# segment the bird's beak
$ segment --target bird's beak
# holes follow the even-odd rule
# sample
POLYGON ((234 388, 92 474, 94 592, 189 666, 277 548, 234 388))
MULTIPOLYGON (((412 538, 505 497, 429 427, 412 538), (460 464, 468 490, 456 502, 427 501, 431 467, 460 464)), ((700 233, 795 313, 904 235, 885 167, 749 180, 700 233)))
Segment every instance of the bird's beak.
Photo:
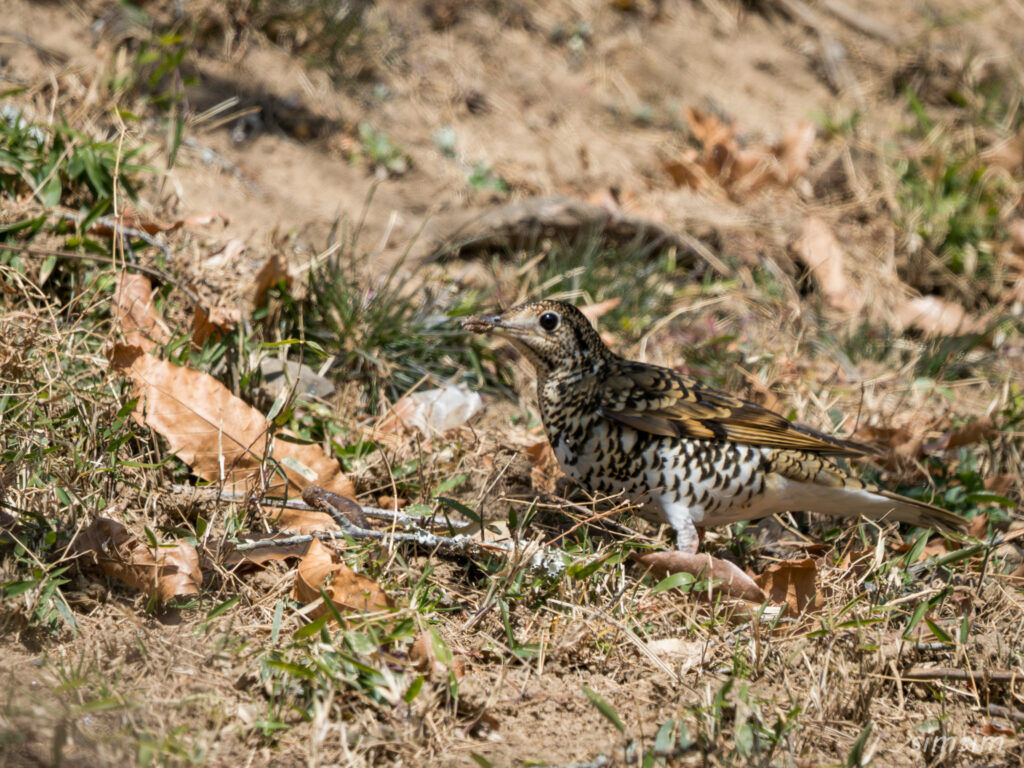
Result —
POLYGON ((468 331, 476 333, 489 333, 497 335, 513 342, 518 342, 535 337, 536 333, 529 318, 521 318, 507 313, 500 315, 488 315, 468 317, 462 321, 462 328, 468 331))
POLYGON ((483 315, 479 316, 473 316, 466 318, 462 321, 461 326, 464 330, 475 333, 487 333, 496 331, 502 328, 501 319, 501 315, 483 315))

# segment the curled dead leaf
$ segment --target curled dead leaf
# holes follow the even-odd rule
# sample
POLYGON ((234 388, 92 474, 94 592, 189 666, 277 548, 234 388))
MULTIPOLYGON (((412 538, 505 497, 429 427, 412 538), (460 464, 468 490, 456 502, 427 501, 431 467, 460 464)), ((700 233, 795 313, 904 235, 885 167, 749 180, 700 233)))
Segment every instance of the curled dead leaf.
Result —
POLYGON ((202 573, 199 557, 193 545, 179 541, 169 546, 150 547, 131 534, 123 524, 108 518, 97 518, 76 537, 74 547, 77 554, 107 575, 157 598, 162 604, 174 597, 196 595, 202 582, 202 573))
POLYGON ((235 308, 220 307, 216 306, 207 308, 200 304, 196 304, 194 308, 192 334, 192 343, 198 348, 203 346, 207 340, 213 337, 218 339, 235 328, 241 320, 241 311, 235 308))
MULTIPOLYGON (((318 539, 314 539, 298 567, 292 595, 295 599, 306 605, 320 598, 322 588, 340 613, 363 613, 392 608, 392 602, 375 581, 354 571, 333 551, 322 544, 318 539)), ((322 605, 313 610, 311 617, 316 618, 329 612, 327 606, 322 605)))
POLYGON ((996 435, 997 430, 990 416, 984 416, 972 420, 966 425, 958 429, 947 431, 937 440, 926 444, 924 449, 928 454, 982 442, 996 435))
POLYGON ((768 595, 773 602, 786 604, 792 616, 798 614, 810 607, 819 608, 823 604, 823 600, 816 587, 817 566, 813 557, 800 560, 788 561, 771 565, 756 578, 756 582, 768 595))
POLYGON ((933 557, 938 557, 947 554, 951 551, 949 544, 943 537, 934 537, 925 544, 917 558, 917 562, 922 562, 933 557))
POLYGON ((788 186, 804 175, 810 167, 810 152, 816 136, 816 129, 810 121, 804 121, 786 131, 781 140, 771 145, 761 144, 742 146, 737 137, 738 132, 735 125, 726 125, 715 116, 690 107, 685 113, 692 135, 702 146, 700 154, 690 149, 678 157, 663 161, 662 167, 677 185, 704 190, 716 185, 734 197, 741 197, 766 186, 788 186))
MULTIPOLYGON (((138 402, 132 415, 138 423, 151 427, 167 440, 171 450, 190 466, 195 475, 212 482, 224 481, 226 489, 244 491, 246 486, 257 481, 263 468, 264 458, 274 458, 287 478, 286 482, 276 472, 268 481, 267 493, 278 495, 288 492, 296 496, 310 481, 342 496, 354 496, 354 487, 342 472, 339 464, 316 445, 300 444, 277 439, 268 447, 266 419, 264 415, 235 396, 222 384, 207 374, 163 361, 134 346, 116 345, 108 353, 111 367, 132 380, 138 402)), ((317 530, 336 527, 327 515, 311 513, 316 516, 317 530)))
POLYGON ((607 300, 583 306, 579 308, 582 313, 592 324, 596 323, 598 319, 621 304, 621 297, 614 297, 607 300))
POLYGON ((215 250, 203 262, 203 267, 207 269, 216 269, 223 268, 234 263, 247 249, 246 241, 236 238, 232 238, 215 250))
POLYGON ((148 352, 167 343, 171 337, 171 332, 154 306, 154 292, 149 277, 136 273, 122 272, 119 276, 115 290, 113 304, 114 317, 121 327, 129 344, 137 346, 148 352))
POLYGON ((898 457, 916 459, 923 457, 923 430, 912 433, 907 426, 882 426, 863 424, 852 434, 852 439, 858 442, 877 446, 885 449, 898 457))
POLYGON ((894 310, 894 317, 903 328, 915 328, 928 337, 939 336, 953 336, 976 332, 979 328, 979 323, 974 319, 968 317, 966 311, 962 306, 936 296, 929 295, 907 299, 894 310))
POLYGON ((428 673, 432 676, 443 676, 447 671, 447 667, 438 660, 432 646, 429 632, 421 632, 411 647, 409 657, 417 671, 421 673, 428 673))
POLYGON ((816 216, 810 216, 805 220, 802 235, 794 245, 794 249, 808 269, 811 279, 828 304, 842 311, 854 311, 860 308, 864 302, 863 295, 857 286, 853 284, 847 273, 845 251, 826 222, 816 216))
POLYGON ((714 582, 712 590, 728 597, 734 597, 756 603, 763 602, 766 598, 760 587, 744 572, 731 562, 703 554, 692 554, 675 550, 631 554, 631 559, 649 568, 659 577, 681 572, 689 573, 697 578, 711 578, 714 582))
POLYGON ((283 281, 287 285, 291 285, 291 278, 287 266, 279 254, 275 252, 262 265, 255 275, 252 286, 251 293, 254 306, 261 307, 266 304, 267 292, 274 286, 283 281))
POLYGON ((455 677, 460 679, 465 675, 466 667, 465 658, 460 655, 453 654, 435 630, 429 629, 420 633, 410 649, 410 658, 416 670, 433 678, 446 677, 449 669, 449 664, 445 663, 443 656, 450 659, 450 668, 455 677))
MULTIPOLYGON (((216 211, 191 216, 168 223, 159 221, 154 218, 146 216, 130 203, 123 208, 118 220, 118 225, 136 230, 143 231, 152 236, 164 232, 169 232, 184 228, 207 225, 221 219, 226 224, 230 221, 223 213, 216 211)), ((112 217, 102 217, 93 223, 89 231, 93 234, 104 236, 111 236, 114 232, 114 228, 111 224, 112 217)))
POLYGON ((548 493, 555 492, 558 478, 562 475, 560 465, 548 440, 542 440, 525 449, 525 453, 531 464, 531 480, 535 489, 548 493))

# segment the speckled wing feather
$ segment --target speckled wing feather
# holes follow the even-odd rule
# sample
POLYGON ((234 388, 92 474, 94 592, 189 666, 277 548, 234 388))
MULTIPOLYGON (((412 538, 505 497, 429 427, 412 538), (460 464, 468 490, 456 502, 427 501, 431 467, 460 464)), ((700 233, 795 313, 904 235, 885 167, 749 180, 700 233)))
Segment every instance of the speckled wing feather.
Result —
POLYGON ((664 368, 622 360, 612 368, 602 382, 598 396, 600 413, 604 417, 641 431, 664 436, 720 440, 752 445, 830 455, 861 455, 872 451, 868 447, 830 437, 811 428, 791 423, 781 416, 762 407, 701 383, 689 376, 664 368))

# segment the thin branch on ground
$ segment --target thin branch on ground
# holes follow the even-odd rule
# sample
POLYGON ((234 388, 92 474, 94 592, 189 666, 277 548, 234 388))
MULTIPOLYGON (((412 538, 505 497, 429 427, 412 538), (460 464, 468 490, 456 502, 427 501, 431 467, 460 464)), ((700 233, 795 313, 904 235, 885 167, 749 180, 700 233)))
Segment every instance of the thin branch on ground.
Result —
POLYGON ((1024 681, 1024 673, 1012 671, 998 670, 969 670, 945 667, 915 667, 900 673, 900 678, 904 681, 925 682, 943 680, 965 681, 975 683, 1011 683, 1024 681))
POLYGON ((1008 719, 1016 723, 1024 723, 1024 711, 1022 711, 999 705, 991 704, 987 704, 986 711, 990 716, 1008 719))
MULTIPOLYGON (((138 239, 162 251, 168 263, 172 261, 172 254, 169 246, 144 230, 136 228, 125 226, 118 221, 117 217, 111 216, 102 216, 93 221, 92 227, 103 226, 122 238, 129 237, 138 239)), ((60 218, 80 225, 84 220, 87 214, 79 214, 63 211, 54 211, 53 213, 60 218)))

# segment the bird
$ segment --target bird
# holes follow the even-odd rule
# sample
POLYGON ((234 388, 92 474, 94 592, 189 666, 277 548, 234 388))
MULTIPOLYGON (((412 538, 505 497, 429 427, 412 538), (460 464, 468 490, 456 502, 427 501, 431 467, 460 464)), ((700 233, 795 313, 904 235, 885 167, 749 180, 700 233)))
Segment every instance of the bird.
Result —
POLYGON ((580 310, 564 301, 544 300, 519 304, 500 314, 468 317, 461 324, 466 331, 504 336, 536 370, 538 404, 545 431, 561 468, 572 481, 593 494, 622 494, 636 504, 641 516, 674 529, 676 549, 695 555, 701 542, 698 529, 763 518, 778 513, 803 511, 825 513, 855 519, 904 522, 949 533, 966 530, 967 520, 951 511, 890 492, 855 477, 839 460, 872 452, 870 448, 791 422, 781 415, 669 368, 626 359, 610 350, 580 310))

